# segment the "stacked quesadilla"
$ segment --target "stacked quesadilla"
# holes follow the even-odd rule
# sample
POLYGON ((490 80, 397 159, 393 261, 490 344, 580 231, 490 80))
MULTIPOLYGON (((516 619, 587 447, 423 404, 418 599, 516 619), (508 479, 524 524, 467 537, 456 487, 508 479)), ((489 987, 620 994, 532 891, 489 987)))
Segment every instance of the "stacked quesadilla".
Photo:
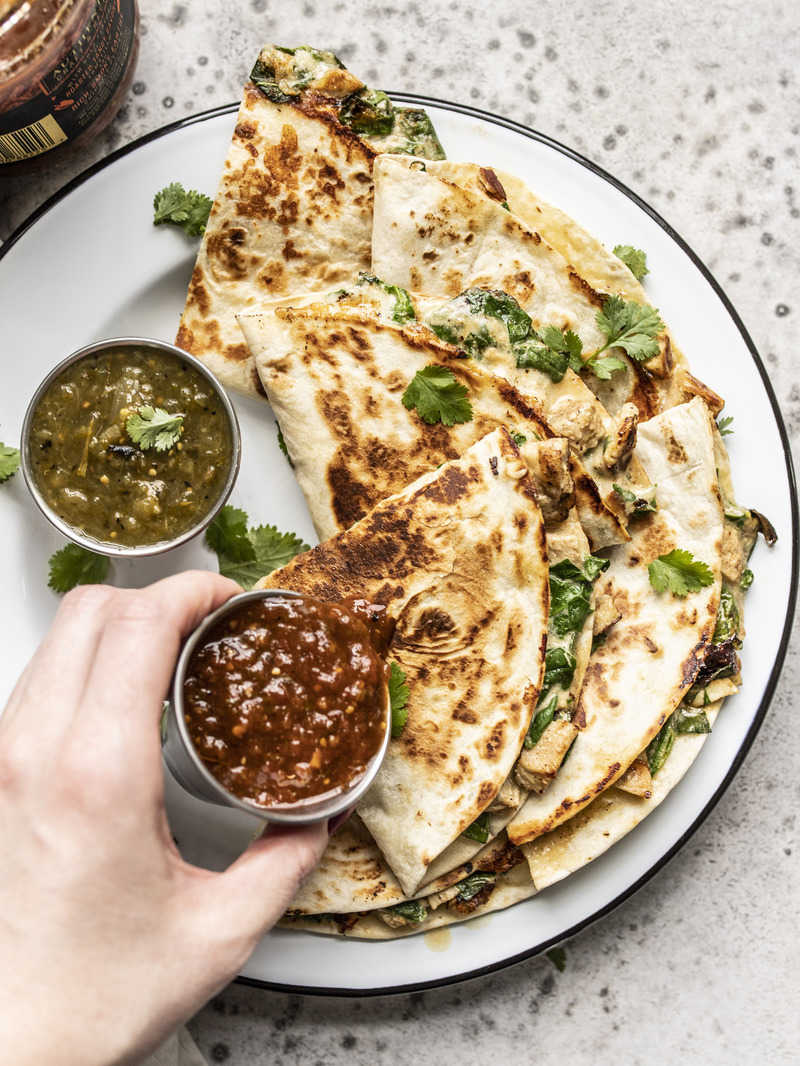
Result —
POLYGON ((407 935, 505 907, 551 885, 599 855, 646 817, 690 768, 726 697, 738 689, 747 562, 758 532, 775 537, 765 518, 735 503, 728 458, 717 422, 723 400, 691 374, 684 356, 633 272, 586 230, 515 177, 477 164, 447 161, 427 115, 398 107, 347 71, 330 51, 270 46, 262 50, 246 88, 228 158, 194 272, 178 338, 232 387, 265 396, 274 412, 321 543, 260 582, 334 601, 356 596, 376 604, 395 628, 388 655, 407 685, 406 719, 358 813, 337 832, 283 921, 288 927, 377 939, 407 935))

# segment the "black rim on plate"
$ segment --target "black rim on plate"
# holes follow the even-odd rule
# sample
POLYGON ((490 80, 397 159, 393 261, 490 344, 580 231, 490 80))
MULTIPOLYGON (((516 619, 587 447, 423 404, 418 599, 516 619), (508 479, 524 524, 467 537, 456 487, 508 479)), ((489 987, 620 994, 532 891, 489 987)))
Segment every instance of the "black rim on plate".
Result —
MULTIPOLYGON (((681 236, 645 201, 611 174, 590 160, 550 137, 513 120, 466 105, 411 93, 390 93, 392 97, 400 102, 422 107, 433 106, 497 125, 541 143, 576 162, 620 191, 656 222, 684 252, 710 285, 735 324, 757 368, 770 403, 781 440, 790 492, 792 562, 789 598, 780 643, 760 705, 731 765, 717 790, 684 833, 642 876, 606 905, 559 934, 517 954, 472 970, 440 979, 369 989, 300 986, 240 976, 236 980, 241 984, 287 993, 341 997, 359 997, 402 994, 454 984, 488 975, 529 959, 568 939, 609 914, 634 894, 670 861, 700 827, 732 782, 758 733, 774 694, 789 642, 797 597, 799 529, 797 488, 787 432, 769 377, 750 335, 723 289, 702 261, 681 236)), ((95 174, 141 146, 185 127, 237 111, 239 103, 230 103, 184 118, 157 129, 123 146, 77 175, 29 215, 0 247, 0 261, 31 227, 57 203, 95 174)))

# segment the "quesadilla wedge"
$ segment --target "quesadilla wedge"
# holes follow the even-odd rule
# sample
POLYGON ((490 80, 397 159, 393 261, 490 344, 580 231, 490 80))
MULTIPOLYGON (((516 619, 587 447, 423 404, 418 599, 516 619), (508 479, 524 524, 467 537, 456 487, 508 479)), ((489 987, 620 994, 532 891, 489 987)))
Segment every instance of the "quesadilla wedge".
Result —
MULTIPOLYGON (((529 228, 537 232, 599 293, 618 295, 641 304, 649 303, 645 289, 623 261, 565 212, 541 198, 519 178, 504 171, 468 163, 442 161, 429 164, 430 172, 488 197, 508 204, 509 210, 529 228)), ((653 375, 651 385, 657 394, 660 410, 685 402, 698 395, 705 399, 713 414, 717 415, 723 406, 720 397, 692 375, 685 357, 667 328, 659 337, 659 353, 646 363, 646 369, 632 367, 638 374, 653 375)), ((621 387, 626 379, 614 375, 606 382, 598 382, 598 394, 613 390, 615 407, 627 401, 621 387)), ((628 390, 635 379, 628 378, 628 390)))
POLYGON ((639 458, 658 487, 658 511, 642 518, 631 541, 613 552, 609 568, 598 583, 597 596, 613 605, 619 616, 591 657, 573 721, 580 727, 570 754, 546 792, 529 798, 508 828, 509 839, 517 845, 534 839, 575 815, 622 776, 640 752, 647 746, 692 686, 712 643, 720 603, 723 518, 714 457, 712 419, 702 399, 671 409, 639 427, 639 458), (702 565, 702 587, 658 591, 650 576, 650 564, 666 566, 662 559, 676 549, 702 565))
POLYGON ((720 706, 719 701, 704 708, 704 731, 679 733, 663 766, 653 776, 648 773, 649 785, 638 793, 620 788, 622 778, 572 818, 522 847, 536 890, 540 891, 561 880, 601 855, 633 829, 662 802, 683 777, 699 754, 708 736, 705 725, 710 729, 716 719, 720 706))
POLYGON ((351 528, 299 557, 261 581, 261 587, 283 587, 335 602, 354 595, 385 606, 396 627, 387 655, 405 674, 409 690, 407 724, 391 744, 377 780, 359 806, 359 814, 407 895, 415 892, 431 862, 490 805, 514 765, 536 704, 543 676, 549 593, 543 519, 526 467, 507 432, 501 428, 470 447, 460 459, 448 462, 377 506, 351 528))
MULTIPOLYGON (((355 308, 309 305, 298 308, 276 307, 258 315, 240 316, 239 321, 278 421, 320 539, 350 526, 380 500, 443 461, 453 458, 487 433, 503 425, 522 438, 536 441, 553 435, 536 411, 534 398, 517 390, 504 378, 492 374, 423 327, 386 321, 355 308), (410 386, 432 372, 439 375, 446 393, 461 405, 443 421, 428 421, 429 415, 406 403, 410 386)), ((605 504, 596 485, 576 457, 572 472, 579 515, 594 549, 627 539, 620 517, 605 504)))
POLYGON ((264 47, 246 85, 223 172, 193 272, 176 343, 205 362, 226 386, 251 394, 262 392, 251 356, 236 325, 235 314, 271 297, 302 289, 327 288, 369 266, 372 217, 372 163, 380 151, 403 151, 438 159, 444 155, 425 111, 395 108, 385 94, 368 88, 330 52, 308 48, 264 47))
POLYGON ((386 156, 377 161, 374 170, 375 193, 372 244, 372 272, 402 287, 434 296, 453 297, 471 287, 498 289, 513 297, 526 310, 539 334, 548 327, 570 332, 581 341, 581 359, 590 389, 603 395, 604 406, 615 415, 627 401, 635 404, 641 421, 653 416, 661 407, 652 376, 646 372, 647 361, 658 357, 659 345, 656 340, 664 328, 655 309, 648 308, 648 330, 654 343, 636 348, 640 359, 632 358, 617 345, 609 343, 615 328, 600 316, 610 312, 608 295, 597 290, 552 246, 496 200, 417 168, 409 168, 405 159, 386 156))

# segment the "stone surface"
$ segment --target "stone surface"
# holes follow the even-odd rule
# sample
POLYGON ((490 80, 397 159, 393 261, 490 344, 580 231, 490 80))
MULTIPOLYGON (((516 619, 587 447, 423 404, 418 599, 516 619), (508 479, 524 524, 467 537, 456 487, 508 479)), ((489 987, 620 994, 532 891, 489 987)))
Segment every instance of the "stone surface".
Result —
MULTIPOLYGON (((5 237, 37 204, 86 165, 130 140, 179 117, 234 99, 262 40, 317 43, 332 48, 370 83, 468 102, 522 121, 572 146, 617 175, 671 221, 723 284, 765 359, 794 441, 800 433, 800 383, 798 379, 800 243, 800 17, 795 4, 774 0, 709 0, 704 4, 607 0, 574 4, 496 0, 490 5, 432 0, 394 4, 199 0, 184 4, 142 0, 142 42, 137 74, 123 110, 90 153, 28 178, 0 179, 0 238, 5 237)), ((489 978, 424 994, 360 1001, 305 999, 231 985, 189 1025, 210 1062, 236 1066, 424 1063, 469 1066, 495 1061, 561 1060, 573 1066, 612 1062, 707 1064, 797 1061, 798 882, 796 813, 800 762, 793 721, 800 664, 794 648, 768 718, 733 786, 686 848, 635 897, 567 945, 566 969, 560 974, 547 959, 533 960, 489 978)))

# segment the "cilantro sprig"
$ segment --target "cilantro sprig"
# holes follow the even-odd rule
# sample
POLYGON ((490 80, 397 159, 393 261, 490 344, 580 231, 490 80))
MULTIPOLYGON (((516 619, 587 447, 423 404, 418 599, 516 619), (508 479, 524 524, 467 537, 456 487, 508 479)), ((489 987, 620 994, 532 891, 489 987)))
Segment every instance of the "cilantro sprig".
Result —
POLYGON ((309 550, 309 546, 293 533, 282 533, 274 526, 268 524, 248 529, 249 519, 245 511, 226 504, 206 530, 206 543, 217 554, 220 574, 235 580, 245 589, 252 588, 260 578, 285 565, 299 553, 309 550))
POLYGON ((407 702, 409 695, 409 689, 406 678, 406 674, 396 662, 391 662, 388 685, 391 713, 391 734, 394 739, 401 734, 406 724, 408 716, 407 702))
POLYGON ((514 347, 517 367, 522 369, 535 368, 545 373, 556 383, 561 381, 568 368, 578 372, 583 368, 582 351, 582 343, 579 336, 571 330, 561 330, 553 326, 546 326, 538 334, 532 330, 531 336, 514 347))
POLYGON ((458 383, 452 371, 448 368, 431 364, 418 371, 403 393, 402 402, 407 409, 415 409, 423 421, 430 425, 441 423, 447 426, 471 421, 473 416, 471 404, 467 398, 468 390, 464 385, 458 383))
POLYGON ((665 328, 657 311, 649 305, 626 300, 615 294, 606 299, 601 310, 596 314, 596 321, 599 328, 606 337, 606 343, 592 355, 594 359, 609 348, 621 348, 634 360, 644 362, 659 354, 658 334, 665 328))
POLYGON ((647 257, 645 252, 630 245, 616 245, 613 249, 613 254, 624 263, 635 277, 637 281, 641 281, 649 272, 646 261, 647 257))
POLYGON ((142 450, 154 449, 158 451, 167 451, 177 443, 183 431, 184 414, 171 414, 162 408, 144 405, 126 420, 126 430, 131 440, 142 450))
POLYGON ((731 435, 735 432, 730 427, 734 420, 734 416, 725 416, 717 420, 717 427, 721 436, 731 435))
POLYGON ((684 598, 691 592, 697 591, 712 584, 714 580, 713 572, 707 564, 694 558, 689 551, 677 548, 659 557, 648 565, 649 581, 657 593, 668 591, 678 598, 684 598))
POLYGON ((48 586, 59 594, 64 594, 79 585, 103 583, 108 575, 110 564, 108 557, 94 553, 76 544, 68 543, 49 558, 49 573, 48 586))
POLYGON ((194 190, 187 190, 178 182, 173 182, 156 193, 153 201, 155 225, 173 224, 181 228, 190 236, 200 236, 204 232, 213 202, 211 198, 194 190))
POLYGON ((19 467, 20 463, 20 453, 19 449, 0 443, 0 483, 7 481, 15 474, 19 467))

